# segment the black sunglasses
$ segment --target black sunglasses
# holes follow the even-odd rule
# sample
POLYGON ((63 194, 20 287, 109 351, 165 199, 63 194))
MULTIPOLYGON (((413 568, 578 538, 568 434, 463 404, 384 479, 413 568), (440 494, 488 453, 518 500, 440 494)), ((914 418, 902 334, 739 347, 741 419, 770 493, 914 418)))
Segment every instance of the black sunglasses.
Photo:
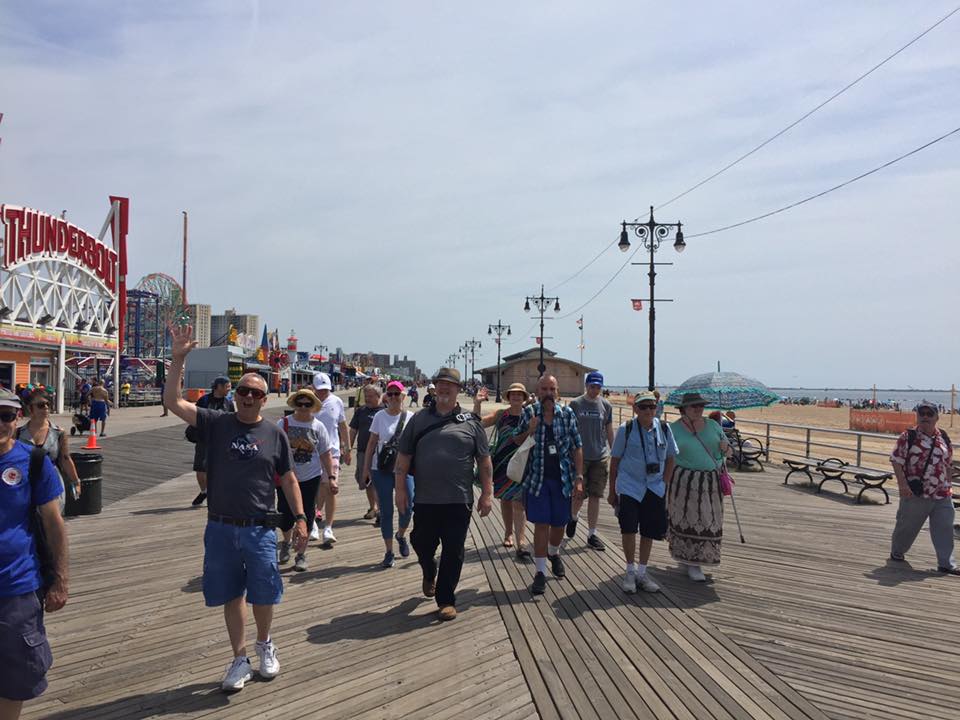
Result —
POLYGON ((43 410, 44 409, 49 409, 50 406, 49 403, 44 401, 44 402, 33 403, 32 407, 43 410))
POLYGON ((266 393, 260 389, 241 385, 235 389, 236 394, 242 397, 252 396, 256 399, 261 399, 265 397, 266 393))
POLYGON ((656 405, 644 404, 637 404, 636 407, 641 410, 654 410, 656 409, 656 405))
POLYGON ((917 414, 921 417, 934 417, 937 413, 933 411, 928 409, 918 410, 917 414))
POLYGON ((388 397, 396 397, 401 395, 403 393, 401 393, 397 391, 389 391, 391 392, 387 392, 384 394, 388 397))
POLYGON ((17 420, 18 416, 18 413, 14 411, 7 411, 5 412, 0 412, 0 420, 4 423, 11 423, 17 420))
POLYGON ((294 405, 299 408, 309 408, 313 407, 313 403, 311 402, 298 402, 294 405))
POLYGON ((703 409, 705 408, 705 404, 701 404, 697 403, 699 404, 691 404, 686 407, 688 407, 696 409, 703 409))

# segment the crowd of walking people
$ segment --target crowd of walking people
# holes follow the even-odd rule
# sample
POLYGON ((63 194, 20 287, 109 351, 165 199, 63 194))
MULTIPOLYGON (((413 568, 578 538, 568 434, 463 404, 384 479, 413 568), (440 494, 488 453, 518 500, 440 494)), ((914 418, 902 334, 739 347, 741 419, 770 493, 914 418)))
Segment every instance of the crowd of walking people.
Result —
MULTIPOLYGON (((632 397, 633 418, 616 428, 601 372, 588 373, 582 395, 563 403, 555 376, 540 376, 533 395, 519 382, 506 389, 507 406, 484 414, 487 392, 478 387, 469 413, 457 403, 464 384, 456 368, 440 368, 416 413, 403 406, 414 399, 400 381, 362 386, 351 421, 325 373, 316 373, 311 385, 294 390, 287 398, 289 413, 274 423, 262 417, 269 389, 260 374, 248 373, 233 387, 228 378, 217 378, 205 400, 195 403, 183 399, 180 388, 185 358, 195 346, 191 327, 172 330, 172 359, 164 392, 164 406, 187 424, 187 437, 196 443, 194 466, 200 491, 193 505, 207 503, 202 589, 205 605, 221 608, 233 658, 221 683, 224 691, 240 691, 255 673, 246 642, 247 604, 251 604, 256 633, 257 674, 269 680, 281 671, 270 627, 285 586, 279 569, 293 561, 293 571, 306 571, 309 539, 332 548, 340 471, 354 463, 354 480, 368 503, 364 518, 373 522, 385 546, 380 566, 386 571, 414 553, 421 572, 421 593, 435 602, 439 621, 457 618, 457 593, 472 516, 486 517, 498 499, 504 528, 503 544, 530 573, 530 592, 537 597, 565 576, 564 549, 582 538, 587 553, 608 550, 597 529, 603 500, 615 512, 625 564, 621 585, 625 593, 661 591, 648 569, 653 543, 666 541, 669 554, 693 582, 707 582, 706 569, 716 570, 722 559, 725 496, 730 493, 725 467, 728 445, 721 423, 703 415, 707 401, 695 392, 681 397, 677 422, 661 421, 662 402, 654 392, 642 391, 632 397), (578 533, 585 503, 585 532, 578 533), (533 524, 533 539, 526 535, 527 521, 533 524)), ((40 390, 24 399, 0 390, 0 493, 0 662, 8 670, 0 675, 0 719, 17 718, 22 702, 43 693, 51 660, 42 614, 60 609, 68 600, 67 538, 61 512, 64 483, 76 494, 81 486, 62 431, 49 421, 50 399, 40 390), (50 562, 37 552, 38 524, 43 531, 50 562), (21 408, 29 413, 29 422, 17 428, 21 408)), ((902 562, 927 519, 941 573, 960 575, 953 554, 954 509, 950 497, 951 440, 937 425, 938 407, 924 402, 917 406, 917 426, 899 437, 891 457, 900 490, 900 503, 889 558, 902 562)))

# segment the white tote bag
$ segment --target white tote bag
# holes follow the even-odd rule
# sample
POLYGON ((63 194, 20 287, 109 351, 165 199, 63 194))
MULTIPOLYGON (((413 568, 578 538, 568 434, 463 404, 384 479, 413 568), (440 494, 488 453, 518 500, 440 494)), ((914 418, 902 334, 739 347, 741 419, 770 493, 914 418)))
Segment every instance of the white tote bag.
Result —
POLYGON ((507 468, 507 478, 516 483, 522 483, 524 474, 530 453, 534 443, 534 438, 531 433, 523 442, 509 460, 507 468))

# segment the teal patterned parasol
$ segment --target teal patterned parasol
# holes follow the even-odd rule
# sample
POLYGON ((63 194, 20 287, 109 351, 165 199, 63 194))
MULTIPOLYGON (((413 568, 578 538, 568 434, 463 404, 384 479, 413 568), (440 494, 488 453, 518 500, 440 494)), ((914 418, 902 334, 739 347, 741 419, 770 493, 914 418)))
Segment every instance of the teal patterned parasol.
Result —
POLYGON ((706 399, 708 408, 730 410, 768 406, 779 401, 780 397, 761 382, 734 372, 712 372, 693 376, 671 391, 665 402, 675 406, 679 405, 684 394, 689 393, 698 393, 706 399))

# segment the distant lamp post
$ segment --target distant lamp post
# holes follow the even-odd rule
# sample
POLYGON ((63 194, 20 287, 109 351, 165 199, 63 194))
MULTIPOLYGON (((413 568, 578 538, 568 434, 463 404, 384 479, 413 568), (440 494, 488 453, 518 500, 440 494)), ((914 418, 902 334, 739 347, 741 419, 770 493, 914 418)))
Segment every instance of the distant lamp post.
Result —
POLYGON ((467 341, 466 340, 464 347, 470 352, 470 368, 471 372, 470 379, 472 380, 475 373, 475 349, 482 346, 481 341, 480 341, 473 338, 467 341))
POLYGON ((489 325, 488 330, 488 335, 496 335, 497 355, 497 370, 496 393, 496 402, 499 403, 502 401, 501 394, 501 339, 504 334, 511 335, 511 329, 509 325, 504 325, 499 319, 497 325, 489 325))
POLYGON ((674 248, 678 253, 683 251, 686 247, 682 230, 682 223, 659 223, 655 222, 651 205, 649 219, 646 223, 623 222, 618 247, 622 252, 628 251, 630 247, 628 228, 632 229, 649 253, 649 366, 648 389, 652 391, 655 387, 655 302, 669 302, 673 300, 655 298, 655 265, 672 265, 672 263, 655 263, 654 254, 661 244, 674 232, 674 248))
POLYGON ((524 311, 531 312, 531 301, 534 303, 540 315, 539 358, 538 370, 541 376, 545 373, 546 367, 544 361, 544 313, 552 301, 555 304, 553 310, 556 314, 560 312, 559 298, 545 296, 544 291, 544 286, 541 284, 541 292, 539 296, 527 296, 525 300, 524 311))

